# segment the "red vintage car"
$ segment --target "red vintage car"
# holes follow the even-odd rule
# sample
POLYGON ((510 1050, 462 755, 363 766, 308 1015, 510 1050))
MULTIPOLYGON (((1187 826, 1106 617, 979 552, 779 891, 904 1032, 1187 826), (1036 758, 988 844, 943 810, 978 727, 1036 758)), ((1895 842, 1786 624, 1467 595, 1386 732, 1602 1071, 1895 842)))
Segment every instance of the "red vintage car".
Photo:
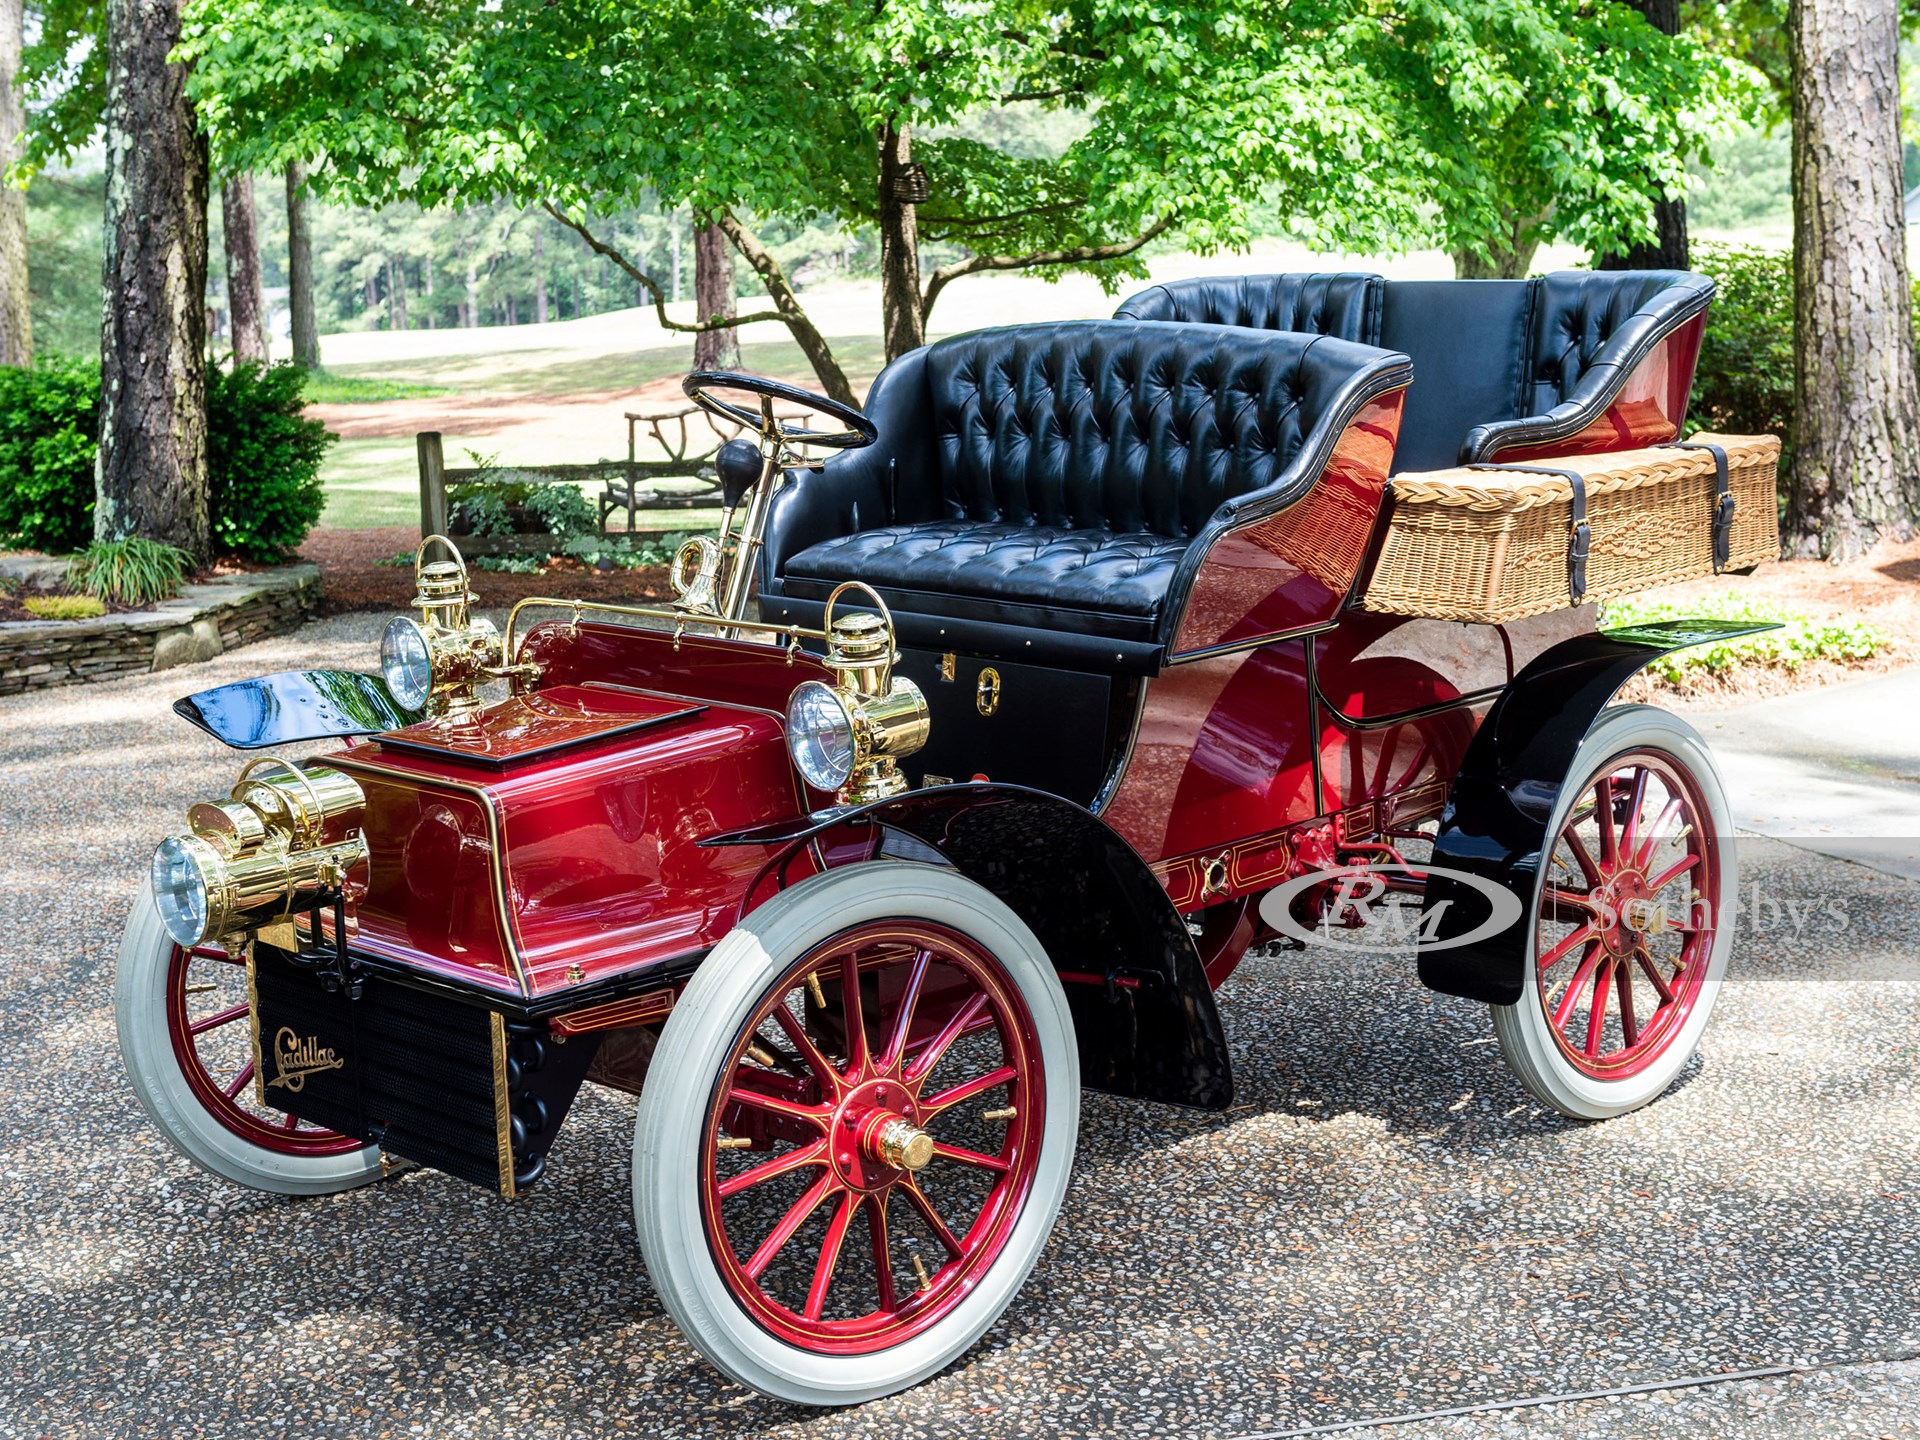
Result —
POLYGON ((541 1179, 581 1084, 638 1094, 632 1189, 640 1246, 657 1291, 694 1346, 739 1382, 793 1402, 850 1403, 911 1386, 959 1356, 1008 1306, 1046 1241, 1068 1183, 1082 1086, 1193 1107, 1227 1107, 1234 1079, 1213 993, 1275 928, 1348 917, 1351 875, 1425 894, 1418 974, 1431 987, 1484 1001, 1519 1084, 1566 1115, 1602 1119, 1653 1100, 1696 1050, 1729 954, 1719 903, 1735 884, 1728 809, 1708 748, 1680 719, 1611 697, 1648 658, 1719 633, 1703 626, 1602 633, 1585 606, 1505 626, 1407 619, 1357 607, 1398 467, 1623 449, 1677 438, 1711 284, 1690 274, 1585 274, 1408 286, 1369 276, 1273 276, 1155 288, 1108 321, 993 329, 938 342, 887 367, 862 412, 752 376, 693 375, 687 393, 756 432, 718 457, 728 524, 677 557, 670 606, 523 601, 499 631, 480 617, 451 543, 422 545, 413 618, 386 630, 381 676, 301 671, 182 699, 177 711, 236 748, 346 742, 302 763, 257 759, 159 848, 121 950, 116 1001, 124 1061, 151 1118, 190 1161, 240 1184, 295 1195, 365 1185, 401 1162, 433 1167, 511 1197, 541 1179), (772 412, 796 399, 841 429, 795 431, 772 412))

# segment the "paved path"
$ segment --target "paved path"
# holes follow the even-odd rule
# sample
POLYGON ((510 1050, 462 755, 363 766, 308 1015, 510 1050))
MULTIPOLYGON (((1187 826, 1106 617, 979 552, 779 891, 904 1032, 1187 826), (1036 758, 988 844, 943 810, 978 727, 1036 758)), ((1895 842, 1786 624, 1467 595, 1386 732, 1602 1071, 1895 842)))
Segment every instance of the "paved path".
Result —
POLYGON ((1920 667, 1879 677, 1691 717, 1709 740, 1721 762, 1737 825, 1742 829, 1920 880, 1920 667))
MULTIPOLYGON (((1573 1125, 1532 1108, 1501 1068, 1483 1008, 1424 992, 1398 960, 1358 969, 1312 953, 1256 956, 1221 994, 1240 1090, 1231 1112, 1205 1115, 1089 1095, 1077 1174, 1055 1237, 1022 1298, 962 1364, 911 1393, 850 1412, 804 1413, 740 1392, 701 1362, 663 1316, 633 1245, 627 1181, 632 1102, 596 1091, 583 1099, 542 1185, 513 1205, 436 1174, 418 1173, 332 1200, 290 1201, 243 1192, 192 1170, 150 1130, 120 1075, 110 1010, 112 955, 140 867, 188 801, 227 787, 236 759, 165 710, 184 684, 181 672, 0 702, 0 1247, 0 1436, 408 1437, 910 1437, 1251 1436, 1783 1367, 1809 1372, 1447 1416, 1343 1432, 1383 1440, 1525 1435, 1583 1440, 1920 1436, 1920 1079, 1920 883, 1761 838, 1747 848, 1746 874, 1772 894, 1840 901, 1847 927, 1774 928, 1749 937, 1700 1059, 1660 1104, 1604 1126, 1573 1125)), ((214 661, 184 683, 201 686, 298 663, 366 666, 379 622, 356 616, 214 661)))

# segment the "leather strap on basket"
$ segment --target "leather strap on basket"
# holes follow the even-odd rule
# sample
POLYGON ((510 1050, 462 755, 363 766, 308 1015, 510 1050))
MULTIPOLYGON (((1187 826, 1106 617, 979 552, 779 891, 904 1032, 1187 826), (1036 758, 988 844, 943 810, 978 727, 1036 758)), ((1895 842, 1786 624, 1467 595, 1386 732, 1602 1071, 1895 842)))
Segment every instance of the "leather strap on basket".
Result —
POLYGON ((1587 563, 1590 553, 1591 535, 1586 513, 1586 477, 1573 470, 1528 465, 1487 463, 1470 465, 1466 468, 1477 471, 1502 471, 1552 475, 1566 479, 1571 485, 1570 536, 1568 555, 1569 588, 1572 604, 1581 604, 1587 588, 1587 563))
POLYGON ((1712 454, 1715 464, 1715 488, 1716 494, 1711 531, 1713 566, 1716 574, 1722 572, 1729 563, 1731 529, 1738 501, 1730 487, 1728 461, 1724 448, 1715 444, 1700 442, 1673 442, 1658 448, 1703 450, 1712 454))

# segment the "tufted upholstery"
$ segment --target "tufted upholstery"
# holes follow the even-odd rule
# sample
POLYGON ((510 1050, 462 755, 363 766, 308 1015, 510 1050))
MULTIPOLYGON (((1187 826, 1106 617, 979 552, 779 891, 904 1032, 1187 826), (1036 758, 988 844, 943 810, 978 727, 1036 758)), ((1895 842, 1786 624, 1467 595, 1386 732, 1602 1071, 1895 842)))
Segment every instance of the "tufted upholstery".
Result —
POLYGON ((1115 319, 1186 321, 1330 335, 1367 344, 1380 344, 1381 304, 1386 282, 1377 275, 1358 273, 1302 273, 1260 276, 1200 277, 1153 286, 1128 298, 1115 312, 1115 319))
MULTIPOLYGON (((1361 402, 1405 380, 1405 358, 1329 337, 1200 324, 1076 322, 994 329, 957 336, 902 357, 877 379, 866 408, 882 432, 880 444, 842 456, 776 494, 760 569, 763 607, 771 619, 814 621, 814 608, 839 581, 861 579, 881 589, 909 642, 953 645, 952 620, 1006 628, 1027 654, 1036 632, 1128 642, 1100 653, 1149 667, 1168 639, 1183 568, 1197 563, 1196 546, 1249 507, 1290 502, 1309 487, 1333 442, 1361 402)), ((992 634, 971 631, 990 654, 992 634)))
POLYGON ((1079 633, 1113 634, 1144 640, 1152 639, 1153 621, 1188 542, 1144 533, 1120 534, 1047 525, 997 524, 955 519, 864 531, 807 548, 789 563, 788 579, 817 582, 796 587, 799 594, 855 576, 895 594, 945 601, 945 613, 1019 624, 1021 610, 1043 596, 1055 627, 1079 633))
POLYGON ((1409 354, 1415 368, 1395 460, 1400 470, 1478 462, 1509 446, 1548 442, 1576 432, 1603 411, 1633 368, 1658 340, 1706 308, 1714 289, 1709 278, 1683 271, 1564 271, 1521 281, 1388 281, 1365 275, 1272 275, 1183 281, 1149 288, 1123 302, 1115 315, 1247 324, 1343 334, 1409 354))
POLYGON ((1529 354, 1529 375, 1520 415, 1542 414, 1570 398, 1583 376, 1603 354, 1610 341, 1640 312, 1671 286, 1689 290, 1704 278, 1680 271, 1602 272, 1558 272, 1535 279, 1529 354))

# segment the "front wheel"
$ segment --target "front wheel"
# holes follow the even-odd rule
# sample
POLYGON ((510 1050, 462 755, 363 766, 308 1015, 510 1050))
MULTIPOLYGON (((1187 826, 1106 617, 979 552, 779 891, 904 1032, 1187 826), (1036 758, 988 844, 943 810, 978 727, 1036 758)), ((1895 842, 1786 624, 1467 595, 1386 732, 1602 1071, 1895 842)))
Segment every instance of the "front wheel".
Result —
POLYGON ((665 1306, 695 1346, 733 1379, 780 1400, 821 1405, 853 1404, 902 1390, 941 1370, 977 1340, 1010 1303, 1041 1252, 1063 1199, 1076 1141, 1080 1076, 1071 1019, 1058 979, 1033 933, 991 893, 951 871, 920 864, 877 861, 815 876, 752 913, 703 962, 664 1028, 639 1105, 632 1177, 637 1230, 651 1276, 665 1306))
POLYGON ((1494 1028, 1505 1058, 1526 1089, 1539 1100, 1574 1119, 1608 1119, 1645 1105, 1667 1089, 1699 1045, 1728 962, 1737 874, 1730 813, 1717 768, 1703 739, 1683 721, 1652 706, 1622 706, 1605 711, 1580 747, 1546 833, 1553 838, 1536 883, 1525 992, 1517 1005, 1493 1007, 1494 1028))
POLYGON ((144 1111, 173 1146, 201 1168, 252 1189, 295 1195, 329 1194, 363 1185, 380 1175, 378 1148, 257 1104, 253 1094, 256 1063, 250 1030, 246 958, 214 944, 182 949, 168 936, 156 911, 149 882, 136 896, 119 955, 115 980, 117 1029, 123 1063, 144 1111))

